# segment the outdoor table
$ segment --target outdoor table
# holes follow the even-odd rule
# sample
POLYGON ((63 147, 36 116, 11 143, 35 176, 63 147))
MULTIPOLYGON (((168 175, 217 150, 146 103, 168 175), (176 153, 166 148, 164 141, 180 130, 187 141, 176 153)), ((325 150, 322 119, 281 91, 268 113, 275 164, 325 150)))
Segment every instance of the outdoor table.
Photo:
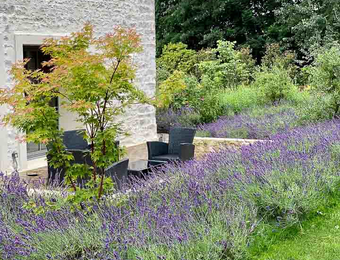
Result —
POLYGON ((167 163, 163 161, 151 160, 137 160, 139 161, 130 162, 129 166, 128 167, 128 176, 131 177, 143 178, 149 173, 153 170, 154 170, 166 164, 167 163))

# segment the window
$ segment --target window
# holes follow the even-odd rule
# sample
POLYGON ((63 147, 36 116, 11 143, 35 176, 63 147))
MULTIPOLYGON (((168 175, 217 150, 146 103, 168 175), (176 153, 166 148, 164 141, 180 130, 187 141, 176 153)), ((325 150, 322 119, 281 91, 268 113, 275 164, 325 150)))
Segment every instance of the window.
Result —
MULTIPOLYGON (((28 58, 31 60, 27 63, 26 67, 27 69, 32 70, 42 69, 46 72, 48 72, 48 68, 42 68, 42 62, 50 60, 50 56, 46 55, 41 51, 40 46, 36 45, 24 45, 23 48, 23 57, 24 59, 28 58)), ((27 158, 29 159, 33 159, 39 157, 45 156, 46 152, 46 147, 44 144, 28 143, 27 144, 27 158)), ((58 110, 58 99, 56 98, 54 99, 53 99, 50 105, 54 107, 58 110)))

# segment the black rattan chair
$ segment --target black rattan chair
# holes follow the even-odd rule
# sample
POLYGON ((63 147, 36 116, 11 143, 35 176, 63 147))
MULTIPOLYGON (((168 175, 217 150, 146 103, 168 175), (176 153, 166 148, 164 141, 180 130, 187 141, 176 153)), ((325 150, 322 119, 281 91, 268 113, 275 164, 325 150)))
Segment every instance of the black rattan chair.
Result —
MULTIPOLYGON (((79 163, 83 163, 84 160, 83 157, 84 156, 83 151, 87 150, 88 149, 88 145, 87 141, 83 138, 83 132, 86 130, 72 130, 70 131, 65 131, 63 135, 63 142, 66 147, 67 150, 72 153, 75 158, 75 160, 70 164, 79 163)), ((59 184, 59 185, 63 183, 65 175, 65 170, 62 168, 56 168, 52 167, 49 162, 50 160, 47 156, 48 168, 48 184, 54 183, 59 184)))
MULTIPOLYGON (((119 190, 122 189, 123 185, 127 183, 128 181, 128 169, 129 159, 127 159, 112 164, 111 166, 105 169, 105 176, 107 177, 111 177, 112 181, 116 184, 116 188, 119 190)), ((77 181, 78 187, 79 187, 83 188, 87 182, 91 179, 91 175, 86 178, 79 178, 77 181)), ((84 157, 83 158, 83 163, 87 163, 88 158, 86 156, 84 157)))
POLYGON ((185 161, 193 159, 194 155, 195 147, 193 144, 194 137, 197 129, 187 128, 171 128, 169 132, 169 143, 159 142, 147 142, 148 152, 148 156, 149 160, 166 161, 185 161))
POLYGON ((120 161, 113 164, 105 170, 105 176, 107 177, 111 177, 113 181, 116 185, 118 190, 121 190, 123 187, 128 181, 128 169, 129 159, 125 159, 125 160, 120 161))
POLYGON ((73 130, 69 131, 65 131, 63 135, 63 142, 66 147, 66 149, 74 149, 85 150, 89 148, 88 142, 84 139, 83 134, 86 131, 84 130, 73 130))
MULTIPOLYGON (((93 163, 89 151, 90 147, 87 142, 83 137, 84 130, 72 130, 70 131, 65 131, 63 137, 63 142, 66 147, 66 150, 74 155, 74 159, 71 163, 71 165, 76 164, 86 164, 93 167, 93 163)), ((65 169, 61 168, 56 169, 49 165, 49 160, 47 157, 48 165, 48 184, 53 183, 62 184, 64 180, 65 174, 65 169)), ((88 180, 87 177, 83 179, 78 179, 77 182, 78 186, 83 187, 88 180)), ((116 149, 119 149, 119 141, 115 141, 116 149)), ((119 160, 119 153, 118 158, 119 160)))

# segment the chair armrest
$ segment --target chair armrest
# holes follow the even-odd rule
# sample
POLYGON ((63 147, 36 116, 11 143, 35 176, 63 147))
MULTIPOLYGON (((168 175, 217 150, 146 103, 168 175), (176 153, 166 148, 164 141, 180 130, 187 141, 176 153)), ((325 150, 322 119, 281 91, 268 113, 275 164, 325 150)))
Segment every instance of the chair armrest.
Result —
POLYGON ((148 157, 150 160, 155 156, 163 155, 168 154, 168 144, 163 142, 155 141, 151 142, 147 142, 148 153, 148 157))
POLYGON ((181 161, 185 161, 190 160, 194 158, 195 149, 195 145, 188 143, 182 143, 181 142, 180 147, 179 157, 181 161))

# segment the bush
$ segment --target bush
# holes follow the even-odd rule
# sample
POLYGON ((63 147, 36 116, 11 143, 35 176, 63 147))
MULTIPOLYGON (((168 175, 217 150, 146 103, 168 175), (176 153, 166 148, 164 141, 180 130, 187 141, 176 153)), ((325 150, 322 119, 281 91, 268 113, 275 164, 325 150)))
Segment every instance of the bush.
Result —
POLYGON ((337 44, 330 48, 322 48, 316 51, 316 57, 313 66, 309 69, 311 85, 318 91, 331 95, 331 99, 330 104, 333 110, 333 115, 338 115, 340 112, 340 45, 337 44))
POLYGON ((174 43, 170 43, 163 47, 163 51, 161 57, 157 59, 157 66, 167 71, 170 75, 175 71, 181 71, 185 73, 191 73, 194 71, 195 65, 197 62, 196 51, 188 49, 186 44, 180 43, 172 44, 174 43))
POLYGON ((202 123, 206 123, 211 122, 217 120, 222 114, 223 116, 224 109, 221 101, 216 93, 212 91, 208 92, 206 92, 201 100, 200 104, 196 108, 197 112, 200 114, 202 123))
POLYGON ((243 83, 248 84, 252 75, 254 69, 255 61, 251 58, 249 49, 243 49, 243 51, 239 51, 235 50, 235 43, 226 41, 218 41, 217 48, 212 50, 216 54, 217 60, 207 61, 201 62, 199 65, 202 75, 202 84, 208 87, 213 88, 234 88, 239 85, 243 83))
POLYGON ((298 107, 298 113, 300 120, 300 124, 302 125, 309 124, 315 122, 328 120, 333 118, 334 112, 334 110, 331 104, 332 104, 332 95, 328 94, 317 94, 313 96, 312 95, 309 99, 305 99, 298 107))
POLYGON ((230 115, 237 114, 247 109, 258 106, 264 105, 264 99, 261 92, 258 89, 246 86, 241 86, 235 90, 226 90, 220 94, 219 94, 221 102, 225 112, 224 115, 230 115))
POLYGON ((298 106, 313 102, 313 96, 311 92, 307 90, 300 90, 296 88, 295 88, 288 92, 288 93, 286 97, 286 100, 292 104, 298 106))
POLYGON ((156 100, 158 108, 168 108, 171 106, 180 108, 181 107, 186 104, 178 103, 178 99, 177 96, 180 96, 187 87, 184 80, 185 75, 183 72, 179 71, 175 71, 172 75, 162 82, 157 90, 157 100, 156 100))
POLYGON ((262 59, 262 67, 271 68, 279 65, 281 67, 291 72, 291 77, 293 78, 297 69, 294 63, 295 61, 295 54, 292 52, 288 51, 282 52, 279 45, 277 44, 271 44, 266 47, 266 51, 265 55, 262 59))
POLYGON ((255 81, 253 86, 261 91, 266 102, 272 102, 280 101, 287 98, 291 93, 297 91, 297 87, 293 83, 293 81, 290 76, 290 71, 279 65, 277 67, 276 65, 271 68, 262 67, 255 75, 255 81))

